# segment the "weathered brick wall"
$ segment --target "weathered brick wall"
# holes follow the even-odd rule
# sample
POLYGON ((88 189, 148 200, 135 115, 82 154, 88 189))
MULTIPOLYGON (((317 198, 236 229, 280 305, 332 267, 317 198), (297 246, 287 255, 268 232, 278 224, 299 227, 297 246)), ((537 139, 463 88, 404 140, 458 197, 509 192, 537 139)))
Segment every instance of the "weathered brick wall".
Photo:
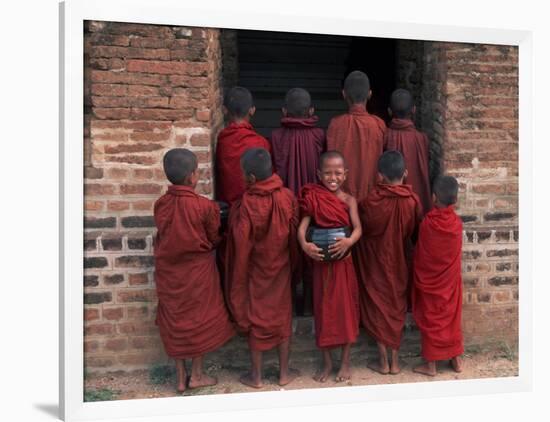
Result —
POLYGON ((87 22, 85 28, 85 119, 84 138, 85 156, 84 241, 85 365, 88 371, 105 369, 114 370, 140 367, 165 358, 154 322, 156 301, 153 280, 153 248, 154 223, 152 218, 154 201, 164 192, 167 184, 161 165, 161 159, 166 150, 175 147, 186 147, 198 154, 201 177, 198 188, 200 193, 212 196, 212 147, 223 120, 221 112, 221 56, 218 31, 208 29, 100 22, 87 22))
POLYGON ((460 185, 458 211, 464 222, 463 273, 464 287, 463 325, 466 341, 470 343, 490 343, 504 340, 513 345, 517 343, 518 333, 518 101, 518 52, 516 47, 433 42, 425 44, 423 92, 423 123, 432 141, 432 148, 442 155, 443 171, 458 178, 460 185))

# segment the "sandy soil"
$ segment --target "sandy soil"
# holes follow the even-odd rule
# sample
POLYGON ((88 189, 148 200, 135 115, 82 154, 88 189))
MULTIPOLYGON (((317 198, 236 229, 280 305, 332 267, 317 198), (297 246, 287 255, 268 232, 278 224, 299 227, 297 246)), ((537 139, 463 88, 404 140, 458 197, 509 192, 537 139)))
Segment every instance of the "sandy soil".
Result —
MULTIPOLYGON (((296 380, 283 388, 277 385, 277 369, 276 360, 272 359, 264 364, 264 387, 260 390, 250 388, 238 383, 239 375, 247 370, 246 363, 234 364, 229 360, 222 364, 207 361, 206 368, 208 373, 219 378, 216 386, 192 390, 187 388, 185 395, 223 394, 258 391, 289 390, 308 388, 321 388, 357 385, 388 384, 460 379, 471 379, 518 376, 517 355, 498 351, 467 353, 463 356, 464 362, 464 372, 455 374, 448 362, 438 362, 438 375, 433 378, 412 372, 412 368, 421 362, 420 357, 402 357, 402 373, 395 375, 381 375, 367 368, 365 358, 352 355, 352 380, 340 384, 334 381, 335 371, 331 379, 322 385, 312 378, 321 361, 318 355, 309 360, 291 361, 291 367, 299 370, 301 374, 296 380)), ((175 391, 175 379, 168 377, 163 384, 155 385, 150 380, 150 371, 144 370, 128 373, 114 373, 102 375, 87 375, 84 388, 88 391, 108 389, 114 392, 113 399, 126 399, 168 397, 180 395, 175 391)))

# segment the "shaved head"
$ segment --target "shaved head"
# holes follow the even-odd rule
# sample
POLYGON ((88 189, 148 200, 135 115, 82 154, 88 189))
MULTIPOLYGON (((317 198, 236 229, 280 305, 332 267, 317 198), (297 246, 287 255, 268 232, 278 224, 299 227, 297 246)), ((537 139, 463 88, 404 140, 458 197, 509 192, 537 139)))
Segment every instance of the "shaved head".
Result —
POLYGON ((309 93, 305 89, 299 88, 293 88, 288 91, 285 97, 285 107, 287 111, 288 116, 293 117, 308 117, 309 110, 311 107, 311 97, 309 93))
POLYGON ((451 205, 457 202, 458 193, 459 187, 458 181, 454 177, 450 176, 439 176, 434 180, 433 192, 437 198, 438 202, 446 206, 451 205))
POLYGON ((414 105, 412 94, 408 90, 404 89, 397 89, 392 93, 390 101, 390 108, 394 117, 401 118, 406 118, 411 116, 414 105))
POLYGON ((346 162, 344 157, 339 151, 333 150, 332 150, 325 152, 320 155, 318 169, 322 170, 324 165, 327 160, 337 158, 337 159, 341 159, 345 168, 347 168, 346 162))
POLYGON ((261 148, 251 148, 243 153, 240 160, 242 169, 246 175, 254 175, 259 182, 268 178, 272 175, 272 160, 268 150, 261 148))
POLYGON ((164 171, 168 180, 173 184, 177 185, 179 184, 183 184, 190 175, 196 170, 198 165, 197 158, 194 153, 187 149, 181 148, 175 148, 166 152, 163 158, 163 163, 164 171))
POLYGON ((405 164, 404 159, 402 155, 399 151, 385 151, 380 157, 378 161, 378 172, 384 176, 387 180, 392 182, 396 181, 400 179, 404 176, 405 168, 405 164))
POLYGON ((237 118, 243 118, 247 116, 250 109, 254 106, 253 99, 252 95, 248 89, 241 87, 236 86, 230 89, 225 96, 224 101, 224 105, 228 111, 231 116, 237 118))
POLYGON ((369 79, 366 74, 360 71, 352 71, 346 78, 344 82, 344 91, 347 99, 353 104, 361 103, 365 103, 368 99, 370 88, 370 83, 369 79))

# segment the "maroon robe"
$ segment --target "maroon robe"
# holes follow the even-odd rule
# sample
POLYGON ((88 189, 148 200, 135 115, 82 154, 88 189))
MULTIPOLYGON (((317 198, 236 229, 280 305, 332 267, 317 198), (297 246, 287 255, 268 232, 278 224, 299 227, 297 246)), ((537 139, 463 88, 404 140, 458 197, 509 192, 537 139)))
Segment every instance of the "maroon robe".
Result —
POLYGON ((284 185, 293 191, 295 195, 298 195, 303 185, 316 182, 319 157, 325 148, 325 137, 324 130, 316 127, 318 120, 317 115, 307 118, 285 117, 281 119, 281 127, 272 131, 271 142, 273 150, 273 161, 277 173, 281 178, 284 185))
MULTIPOLYGON (((350 255, 340 260, 325 262, 313 261, 313 297, 316 343, 319 348, 334 347, 356 342, 359 331, 359 318, 358 285, 352 259, 350 255)), ((320 184, 308 184, 303 187, 299 201, 302 216, 312 216, 311 224, 324 228, 333 228, 351 225, 348 206, 333 193, 320 184)))
POLYGON ((230 205, 242 196, 245 190, 245 184, 240 163, 240 159, 243 153, 249 149, 259 147, 266 149, 271 153, 271 147, 269 142, 263 137, 255 132, 251 124, 245 121, 238 123, 231 123, 219 133, 216 151, 216 199, 226 202, 230 205))
POLYGON ((422 204, 424 213, 427 213, 432 207, 432 202, 429 175, 429 141, 427 135, 417 130, 412 120, 408 119, 392 119, 384 137, 384 150, 396 150, 402 153, 408 173, 405 183, 412 185, 413 190, 418 196, 422 204))
POLYGON ((408 270, 405 248, 407 241, 414 233, 420 220, 422 212, 420 202, 410 185, 393 185, 378 183, 358 206, 364 234, 357 244, 356 253, 356 267, 360 283, 361 321, 367 332, 379 342, 394 349, 399 348, 407 310, 408 270))
POLYGON ((247 334, 250 349, 263 351, 271 349, 290 338, 292 321, 291 281, 292 266, 296 259, 297 247, 296 233, 298 221, 298 208, 296 200, 291 191, 284 187, 280 178, 275 174, 269 178, 249 186, 242 198, 234 203, 229 216, 225 274, 225 290, 231 313, 240 331, 247 334))
POLYGON ((461 325, 462 303, 461 257, 462 249, 462 221, 455 213, 452 206, 445 208, 435 208, 426 215, 420 226, 414 261, 413 312, 415 321, 421 333, 422 355, 427 361, 443 360, 450 359, 463 353, 464 349, 461 325))
POLYGON ((155 268, 155 279, 158 301, 156 321, 166 353, 172 358, 181 359, 198 357, 218 348, 231 338, 234 334, 223 299, 221 286, 215 260, 214 247, 219 240, 220 212, 218 206, 213 202, 196 194, 191 187, 171 185, 166 193, 155 202, 154 216, 157 232, 154 248, 155 268))
POLYGON ((331 121, 327 130, 327 149, 340 151, 345 158, 349 172, 343 188, 359 201, 366 197, 372 185, 376 184, 377 176, 377 162, 383 151, 383 138, 386 127, 384 121, 378 117, 368 113, 364 105, 356 104, 350 107, 348 113, 335 117, 331 121))

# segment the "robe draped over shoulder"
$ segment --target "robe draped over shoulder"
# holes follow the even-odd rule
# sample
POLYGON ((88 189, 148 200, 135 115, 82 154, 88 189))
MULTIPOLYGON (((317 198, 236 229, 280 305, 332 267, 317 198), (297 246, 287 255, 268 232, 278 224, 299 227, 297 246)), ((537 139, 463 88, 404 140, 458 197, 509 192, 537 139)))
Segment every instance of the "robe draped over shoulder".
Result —
POLYGON ((155 270, 155 279, 158 301, 156 321, 166 353, 172 358, 181 359, 197 357, 216 349, 230 339, 234 334, 223 299, 221 286, 215 260, 214 249, 219 240, 220 212, 217 204, 196 194, 191 187, 171 185, 168 189, 167 193, 157 200, 154 207, 154 216, 157 232, 154 248, 155 270))
POLYGON ((359 203, 359 213, 363 230, 362 238, 358 241, 355 258, 360 288, 361 320, 368 334, 383 344, 395 349, 399 348, 406 315, 409 272, 406 256, 406 243, 416 231, 422 214, 420 202, 410 185, 393 185, 378 183, 371 191, 367 197, 359 203))
POLYGON ((421 333, 422 356, 429 361, 450 359, 463 353, 464 349, 461 324, 462 302, 461 258, 462 250, 462 221, 456 214, 451 206, 444 208, 433 208, 425 217, 420 226, 418 242, 416 246, 414 261, 413 308, 413 315, 416 323, 421 333))
MULTIPOLYGON (((313 271, 313 300, 316 343, 318 348, 333 347, 356 342, 359 330, 359 311, 357 279, 351 256, 336 261, 326 262, 312 261, 313 271)), ((302 189, 299 201, 302 216, 310 216, 312 220, 311 224, 324 228, 332 228, 346 226, 351 226, 349 207, 334 194, 320 184, 307 184, 302 189)))
POLYGON ((248 187, 242 198, 234 203, 230 212, 228 227, 227 247, 225 261, 225 289, 230 311, 240 331, 247 334, 250 348, 254 350, 268 350, 280 344, 291 337, 292 312, 291 293, 291 280, 292 268, 297 258, 297 244, 296 233, 298 221, 298 209, 297 202, 291 191, 284 187, 280 178, 275 174, 269 178, 248 187))

